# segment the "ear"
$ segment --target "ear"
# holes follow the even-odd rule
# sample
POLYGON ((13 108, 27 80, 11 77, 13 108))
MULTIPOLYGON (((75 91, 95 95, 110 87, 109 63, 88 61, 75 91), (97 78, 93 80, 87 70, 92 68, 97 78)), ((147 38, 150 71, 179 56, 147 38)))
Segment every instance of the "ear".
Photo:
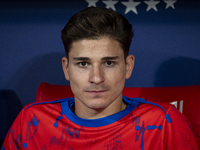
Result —
POLYGON ((129 55, 128 57, 127 55, 126 62, 126 79, 129 79, 131 77, 132 71, 134 67, 135 57, 133 55, 129 55))
POLYGON ((65 57, 63 57, 62 60, 62 66, 63 70, 66 80, 70 81, 69 80, 68 66, 68 59, 65 57))

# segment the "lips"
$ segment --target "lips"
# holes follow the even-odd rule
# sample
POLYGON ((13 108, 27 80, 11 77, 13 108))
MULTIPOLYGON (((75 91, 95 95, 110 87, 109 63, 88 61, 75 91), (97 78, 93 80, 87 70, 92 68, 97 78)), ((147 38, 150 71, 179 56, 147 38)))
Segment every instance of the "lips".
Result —
POLYGON ((90 90, 87 92, 103 92, 108 90, 90 90))
POLYGON ((95 96, 101 95, 108 91, 109 90, 93 90, 91 91, 86 91, 87 93, 95 96))

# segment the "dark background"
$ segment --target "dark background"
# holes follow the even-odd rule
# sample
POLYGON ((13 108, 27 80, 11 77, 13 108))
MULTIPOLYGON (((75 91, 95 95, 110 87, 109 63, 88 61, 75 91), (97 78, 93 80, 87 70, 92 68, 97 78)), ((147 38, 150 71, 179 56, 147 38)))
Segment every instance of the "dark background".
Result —
MULTIPOLYGON (((2 96, 0 100, 2 112, 8 111, 7 114, 12 113, 16 115, 16 111, 7 107, 4 101, 11 103, 16 103, 13 101, 17 101, 22 105, 17 108, 18 111, 25 105, 35 101, 36 91, 41 82, 46 82, 54 84, 70 85, 65 79, 62 71, 61 58, 65 56, 64 49, 61 40, 61 31, 71 16, 75 13, 88 6, 88 3, 84 0, 63 1, 61 0, 54 1, 36 0, 17 1, 17 0, 0 1, 0 90, 5 91, 14 92, 13 96, 2 96)), ((126 6, 121 3, 128 0, 119 1, 115 6, 116 10, 127 17, 132 24, 135 32, 135 36, 132 43, 130 53, 134 54, 136 58, 135 66, 132 77, 126 83, 126 87, 147 87, 170 86, 176 86, 195 85, 200 84, 200 1, 191 1, 178 0, 174 5, 175 9, 170 7, 166 9, 166 3, 161 0, 157 6, 157 12, 153 9, 147 11, 147 5, 142 1, 137 7, 138 15, 131 11, 125 14, 126 6)), ((107 6, 100 0, 96 4, 98 8, 107 6)), ((3 118, 1 116, 1 123, 3 118)))

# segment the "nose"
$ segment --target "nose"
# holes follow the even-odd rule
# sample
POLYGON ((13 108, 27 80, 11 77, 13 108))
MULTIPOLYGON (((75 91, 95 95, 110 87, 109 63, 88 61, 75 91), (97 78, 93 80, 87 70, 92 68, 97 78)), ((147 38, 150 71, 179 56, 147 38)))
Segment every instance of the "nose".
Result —
POLYGON ((90 73, 89 77, 90 83, 100 84, 100 83, 104 82, 104 73, 103 69, 99 66, 93 66, 90 71, 90 73))

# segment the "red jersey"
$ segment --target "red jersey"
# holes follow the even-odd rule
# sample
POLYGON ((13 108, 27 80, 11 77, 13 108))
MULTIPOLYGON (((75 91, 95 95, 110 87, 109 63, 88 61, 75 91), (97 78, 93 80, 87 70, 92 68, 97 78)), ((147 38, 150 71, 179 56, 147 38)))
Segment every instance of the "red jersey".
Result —
POLYGON ((72 150, 134 150, 132 149, 141 150, 199 150, 189 123, 185 117, 173 106, 169 104, 159 104, 138 98, 128 98, 123 96, 123 100, 127 104, 127 108, 115 114, 99 119, 85 119, 77 117, 71 110, 71 108, 74 104, 74 98, 68 98, 49 102, 35 103, 25 106, 14 122, 9 131, 2 147, 2 150, 13 150, 17 149, 30 150, 50 150, 48 149, 57 150, 61 149, 72 150))

